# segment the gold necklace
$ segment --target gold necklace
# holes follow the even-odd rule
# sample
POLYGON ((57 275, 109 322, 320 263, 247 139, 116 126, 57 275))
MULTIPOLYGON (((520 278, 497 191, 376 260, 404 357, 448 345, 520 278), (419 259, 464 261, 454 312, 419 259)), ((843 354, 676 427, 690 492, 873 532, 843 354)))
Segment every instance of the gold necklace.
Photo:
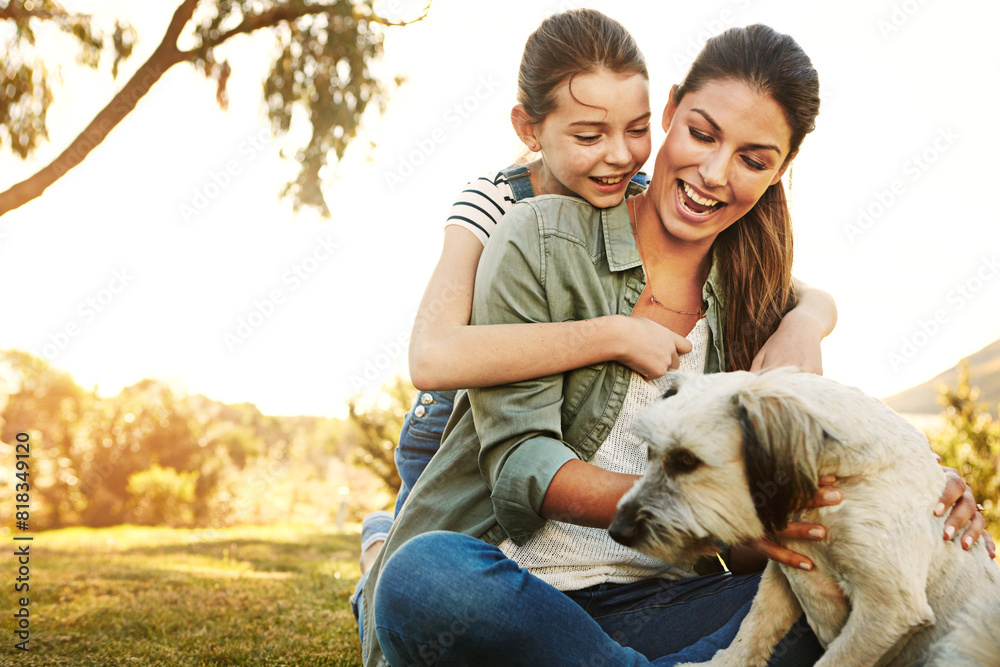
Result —
MULTIPOLYGON (((652 288, 651 277, 647 276, 648 280, 650 303, 658 306, 677 314, 688 315, 697 315, 700 320, 704 316, 706 311, 703 303, 701 308, 697 311, 686 311, 678 310, 666 305, 656 298, 652 288)), ((642 248, 637 229, 637 222, 638 218, 635 205, 635 197, 632 197, 626 202, 631 215, 630 223, 643 266, 648 266, 645 261, 642 248)))

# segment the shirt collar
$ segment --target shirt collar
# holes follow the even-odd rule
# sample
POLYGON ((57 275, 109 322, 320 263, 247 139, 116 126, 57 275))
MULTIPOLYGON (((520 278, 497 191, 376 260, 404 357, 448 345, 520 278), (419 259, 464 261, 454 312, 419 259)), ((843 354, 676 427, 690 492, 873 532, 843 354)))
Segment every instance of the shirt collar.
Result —
POLYGON ((713 298, 718 301, 721 309, 724 300, 720 287, 719 263, 715 259, 715 250, 713 246, 712 253, 712 265, 709 274, 703 287, 703 299, 707 301, 713 298))
POLYGON ((625 271, 641 264, 641 260, 632 231, 629 211, 625 199, 613 208, 601 210, 604 237, 609 266, 612 271, 625 271))

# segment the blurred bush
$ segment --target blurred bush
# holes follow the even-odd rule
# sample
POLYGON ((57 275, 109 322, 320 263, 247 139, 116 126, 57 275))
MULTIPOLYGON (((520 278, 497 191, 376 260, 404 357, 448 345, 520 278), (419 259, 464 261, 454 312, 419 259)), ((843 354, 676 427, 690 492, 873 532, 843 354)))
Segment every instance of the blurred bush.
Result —
POLYGON ((988 528, 995 539, 1000 537, 1000 434, 1000 425, 989 413, 987 404, 979 403, 979 391, 970 385, 967 361, 960 366, 955 388, 944 386, 940 388, 939 401, 944 408, 944 423, 939 431, 928 433, 933 449, 942 457, 942 464, 958 471, 972 490, 978 502, 983 505, 988 528))

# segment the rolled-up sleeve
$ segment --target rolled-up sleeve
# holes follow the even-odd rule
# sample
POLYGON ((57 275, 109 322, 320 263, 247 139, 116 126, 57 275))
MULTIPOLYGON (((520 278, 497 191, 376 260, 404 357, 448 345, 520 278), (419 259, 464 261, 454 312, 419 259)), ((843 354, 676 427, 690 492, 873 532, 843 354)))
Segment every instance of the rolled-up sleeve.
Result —
MULTIPOLYGON (((577 455, 562 440, 561 410, 563 401, 563 374, 557 374, 532 380, 488 388, 472 389, 469 394, 480 444, 480 470, 490 490, 497 520, 509 537, 520 545, 544 524, 540 509, 552 479, 558 470, 577 455)), ((484 250, 477 273, 472 319, 472 324, 533 323, 552 321, 545 286, 547 263, 545 240, 540 232, 541 222, 537 209, 530 203, 516 205, 498 227, 484 250)))

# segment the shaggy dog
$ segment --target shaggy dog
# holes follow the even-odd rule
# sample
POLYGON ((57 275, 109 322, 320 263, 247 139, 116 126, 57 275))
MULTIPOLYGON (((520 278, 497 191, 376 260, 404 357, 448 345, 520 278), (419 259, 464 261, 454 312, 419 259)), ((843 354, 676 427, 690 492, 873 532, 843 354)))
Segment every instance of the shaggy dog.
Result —
POLYGON ((718 551, 720 544, 735 544, 783 529, 789 521, 820 523, 828 529, 823 542, 799 541, 785 545, 813 560, 814 571, 804 571, 769 561, 750 611, 730 648, 718 652, 710 665, 765 666, 775 645, 803 612, 827 653, 817 664, 826 667, 956 665, 960 651, 970 651, 969 639, 948 636, 953 630, 975 635, 981 652, 970 664, 1000 665, 1000 649, 994 636, 1000 629, 1000 570, 989 558, 981 538, 966 552, 957 541, 943 540, 944 518, 933 515, 946 481, 924 435, 875 398, 816 375, 779 370, 757 375, 743 372, 695 376, 676 375, 667 394, 638 417, 635 429, 650 444, 648 472, 622 499, 610 533, 617 541, 667 561, 684 562, 718 551), (820 475, 836 475, 845 500, 837 506, 809 508, 820 475))

